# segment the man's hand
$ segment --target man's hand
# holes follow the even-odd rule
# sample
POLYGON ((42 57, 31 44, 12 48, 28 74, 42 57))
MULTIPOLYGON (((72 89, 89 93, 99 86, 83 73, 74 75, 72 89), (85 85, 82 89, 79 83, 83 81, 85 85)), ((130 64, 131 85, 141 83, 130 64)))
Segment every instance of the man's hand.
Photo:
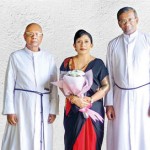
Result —
POLYGON ((49 114, 48 118, 48 122, 49 124, 53 123, 56 118, 56 115, 52 114, 49 114))
POLYGON ((113 120, 115 117, 115 112, 113 106, 106 106, 106 113, 108 120, 113 120))
POLYGON ((8 123, 15 126, 17 124, 18 120, 16 114, 7 114, 7 119, 8 123))

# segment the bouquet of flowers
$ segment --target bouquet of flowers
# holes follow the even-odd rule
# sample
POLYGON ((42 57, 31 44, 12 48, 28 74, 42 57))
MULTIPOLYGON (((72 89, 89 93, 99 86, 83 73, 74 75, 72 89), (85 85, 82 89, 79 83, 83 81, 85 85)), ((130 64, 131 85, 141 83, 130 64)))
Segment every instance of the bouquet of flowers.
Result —
MULTIPOLYGON (((93 83, 93 75, 92 70, 90 70, 86 72, 84 72, 80 70, 74 70, 70 71, 66 72, 68 73, 63 72, 61 75, 62 77, 59 81, 55 82, 53 82, 51 83, 57 86, 62 89, 63 94, 66 96, 71 95, 75 95, 79 97, 84 97, 85 93, 89 90, 93 83)), ((103 122, 103 118, 96 112, 90 109, 89 109, 92 105, 91 103, 89 106, 81 109, 79 111, 83 113, 84 117, 87 118, 90 116, 94 121, 99 120, 102 122, 103 122)))

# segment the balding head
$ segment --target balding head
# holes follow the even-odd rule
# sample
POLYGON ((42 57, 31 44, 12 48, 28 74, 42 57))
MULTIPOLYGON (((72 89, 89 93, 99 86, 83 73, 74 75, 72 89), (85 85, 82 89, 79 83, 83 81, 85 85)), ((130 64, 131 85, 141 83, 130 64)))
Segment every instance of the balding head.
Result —
POLYGON ((42 28, 39 24, 35 23, 31 23, 28 25, 27 26, 25 30, 25 32, 28 32, 34 29, 36 31, 38 31, 42 33, 42 28))

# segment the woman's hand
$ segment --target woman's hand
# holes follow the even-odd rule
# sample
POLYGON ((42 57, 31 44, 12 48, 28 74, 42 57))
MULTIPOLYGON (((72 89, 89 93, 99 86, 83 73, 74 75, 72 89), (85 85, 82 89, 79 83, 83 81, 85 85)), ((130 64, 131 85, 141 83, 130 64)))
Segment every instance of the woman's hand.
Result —
POLYGON ((86 107, 91 103, 85 100, 87 99, 83 98, 80 98, 76 96, 72 95, 70 96, 69 96, 66 98, 70 100, 69 101, 73 104, 74 104, 80 108, 82 108, 86 107))
POLYGON ((86 96, 82 99, 85 101, 89 103, 93 103, 94 101, 92 97, 88 97, 86 96))

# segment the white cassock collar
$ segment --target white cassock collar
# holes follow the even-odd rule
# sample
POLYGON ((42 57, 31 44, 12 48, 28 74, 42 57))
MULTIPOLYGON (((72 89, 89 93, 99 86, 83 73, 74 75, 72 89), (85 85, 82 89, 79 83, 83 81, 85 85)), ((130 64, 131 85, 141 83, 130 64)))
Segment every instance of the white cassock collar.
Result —
POLYGON ((24 48, 27 53, 31 56, 37 56, 41 54, 41 48, 40 50, 36 52, 32 51, 26 47, 24 48))
POLYGON ((124 38, 124 39, 127 43, 131 43, 134 39, 135 41, 135 37, 136 38, 138 34, 138 30, 135 31, 135 32, 129 35, 125 34, 123 34, 124 38))

